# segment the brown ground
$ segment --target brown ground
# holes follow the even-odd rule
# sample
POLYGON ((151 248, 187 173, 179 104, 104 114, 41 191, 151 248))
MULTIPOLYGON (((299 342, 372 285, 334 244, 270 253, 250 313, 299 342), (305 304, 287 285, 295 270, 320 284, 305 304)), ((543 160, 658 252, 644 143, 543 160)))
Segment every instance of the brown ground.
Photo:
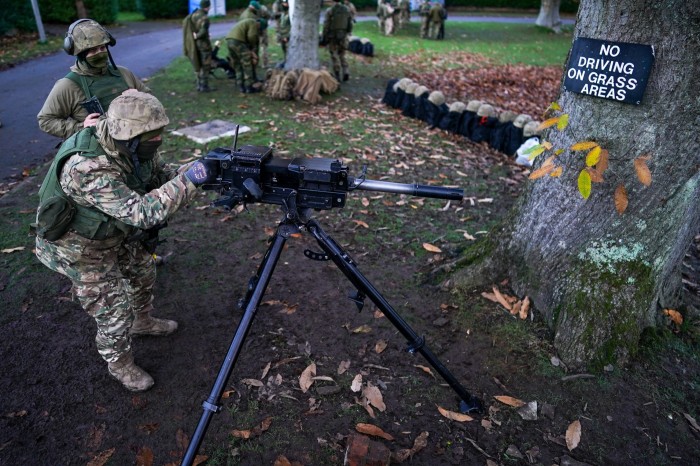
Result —
MULTIPOLYGON (((475 224, 490 224, 508 211, 518 193, 524 173, 499 154, 454 137, 455 154, 450 160, 433 159, 416 171, 423 180, 435 179, 456 169, 486 183, 500 195, 489 204, 479 192, 468 191, 462 204, 362 193, 349 196, 348 208, 318 213, 323 228, 354 258, 361 270, 468 391, 483 399, 487 410, 467 423, 448 419, 437 407, 458 412, 458 399, 421 357, 405 353, 406 341, 369 300, 361 312, 346 297, 354 288, 332 263, 311 261, 303 255, 304 249, 321 250, 309 234, 289 239, 226 387, 221 412, 214 415, 199 453, 211 464, 270 465, 274 464, 341 465, 349 436, 360 422, 374 424, 394 439, 372 438, 398 455, 426 431, 428 443, 403 462, 411 465, 502 464, 692 465, 700 458, 699 413, 700 364, 697 357, 679 349, 654 347, 628 367, 613 367, 602 375, 573 374, 553 365, 547 330, 534 311, 534 319, 519 320, 479 294, 455 297, 440 285, 446 277, 431 278, 430 270, 456 256, 465 242, 444 240, 447 230, 464 229, 476 236, 475 224), (497 395, 537 403, 536 419, 525 420, 518 409, 496 400, 497 395), (363 388, 376 387, 384 400, 365 408, 362 393, 350 389, 357 374, 362 374, 363 388), (304 393, 299 377, 314 362, 318 379, 304 393), (380 217, 383 223, 399 222, 410 229, 373 230, 380 217), (441 253, 426 252, 422 242, 440 247, 441 253), (580 442, 575 442, 576 420, 580 426, 580 442)), ((201 402, 208 396, 242 314, 235 305, 266 250, 266 238, 273 232, 280 215, 275 206, 255 205, 233 217, 219 211, 199 209, 209 201, 203 197, 177 216, 166 231, 162 252, 175 252, 159 272, 155 304, 158 315, 179 320, 181 329, 169 338, 139 338, 135 343, 136 361, 156 378, 155 388, 142 394, 131 394, 110 378, 93 345, 94 324, 70 298, 70 283, 32 259, 30 250, 1 255, 0 298, 22 304, 4 312, 0 333, 0 394, 0 465, 178 464, 202 413, 201 402)), ((22 184, 0 199, 3 228, 14 228, 33 214, 37 179, 22 184)), ((505 294, 508 284, 497 284, 505 294)))

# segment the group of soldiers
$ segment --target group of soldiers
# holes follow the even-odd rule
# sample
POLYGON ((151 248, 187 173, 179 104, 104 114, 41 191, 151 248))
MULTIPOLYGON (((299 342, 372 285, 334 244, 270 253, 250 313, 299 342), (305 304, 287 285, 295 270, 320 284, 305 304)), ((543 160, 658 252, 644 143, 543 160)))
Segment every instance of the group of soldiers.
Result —
MULTIPOLYGON (((378 26, 381 33, 387 36, 391 35, 402 28, 410 22, 411 18, 411 4, 410 0, 378 0, 377 12, 378 26)), ((447 11, 443 5, 437 1, 424 0, 417 11, 421 19, 420 37, 430 39, 440 40, 444 39, 444 24, 447 17, 447 11)))

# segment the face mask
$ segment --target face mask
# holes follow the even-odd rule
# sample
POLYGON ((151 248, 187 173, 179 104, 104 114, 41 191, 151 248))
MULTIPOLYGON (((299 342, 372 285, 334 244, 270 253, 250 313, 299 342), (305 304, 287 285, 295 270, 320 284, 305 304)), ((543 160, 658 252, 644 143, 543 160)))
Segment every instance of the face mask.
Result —
POLYGON ((98 68, 102 68, 106 67, 108 60, 108 56, 107 52, 101 52, 91 56, 86 57, 86 61, 91 67, 98 68))
POLYGON ((137 155, 140 160, 150 160, 154 158, 156 154, 158 149, 162 143, 162 139, 157 141, 147 141, 141 142, 138 146, 136 151, 137 155))

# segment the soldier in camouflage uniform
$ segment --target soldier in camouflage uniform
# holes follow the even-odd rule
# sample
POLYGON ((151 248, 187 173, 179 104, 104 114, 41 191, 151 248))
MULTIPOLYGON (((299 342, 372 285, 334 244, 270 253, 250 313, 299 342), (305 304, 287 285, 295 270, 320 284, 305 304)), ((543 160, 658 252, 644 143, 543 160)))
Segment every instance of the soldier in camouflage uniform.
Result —
POLYGON ((262 66, 266 68, 269 66, 269 58, 268 49, 269 43, 267 25, 272 16, 271 12, 266 6, 261 4, 256 0, 252 0, 247 8, 240 15, 239 20, 246 19, 257 19, 262 18, 266 20, 266 27, 260 30, 259 41, 259 56, 262 66))
POLYGON ((45 132, 63 139, 67 138, 85 127, 97 124, 99 113, 89 113, 80 103, 94 96, 97 97, 103 109, 107 110, 111 101, 125 90, 131 88, 146 92, 150 91, 130 70, 121 66, 115 67, 109 63, 108 47, 114 45, 116 41, 107 30, 94 20, 84 19, 72 23, 66 36, 64 48, 68 54, 76 56, 76 60, 69 73, 55 83, 37 117, 40 128, 45 132))
POLYGON ((277 41, 282 50, 285 62, 286 60, 287 49, 291 32, 291 22, 289 12, 289 5, 287 0, 281 0, 279 7, 279 16, 277 19, 277 28, 276 35, 277 41))
POLYGON ((257 62, 257 54, 259 43, 259 38, 263 23, 266 25, 266 20, 262 18, 257 19, 247 18, 237 22, 229 32, 226 37, 231 64, 236 73, 236 78, 239 88, 242 93, 251 93, 260 92, 261 89, 253 86, 256 82, 255 73, 255 65, 257 62))
POLYGON ((158 160, 157 149, 162 141, 161 133, 169 121, 160 102, 150 94, 129 90, 113 100, 105 116, 94 126, 83 129, 64 142, 54 160, 39 191, 40 201, 36 225, 36 256, 49 268, 71 278, 74 292, 83 308, 97 323, 96 345, 99 353, 107 363, 109 373, 131 391, 145 391, 155 383, 150 375, 134 363, 132 348, 132 335, 169 335, 178 328, 175 321, 152 317, 152 290, 156 274, 155 261, 134 233, 156 227, 191 199, 199 185, 216 180, 217 164, 204 159, 182 167, 177 172, 165 170, 158 160))
POLYGON ((420 36, 422 38, 428 38, 430 21, 430 13, 431 5, 429 0, 424 0, 419 9, 419 16, 421 17, 420 36))
POLYGON ((430 22, 429 29, 429 38, 439 40, 444 38, 444 23, 447 16, 447 12, 443 6, 438 2, 434 2, 429 12, 429 18, 430 22))
POLYGON ((202 0, 199 7, 184 19, 183 25, 183 37, 184 51, 185 55, 189 57, 197 74, 197 92, 209 92, 213 90, 208 84, 209 75, 212 68, 212 46, 209 34, 209 28, 210 22, 208 14, 211 5, 210 0, 202 0))
POLYGON ((337 80, 341 81, 341 71, 343 81, 348 81, 349 77, 349 69, 345 54, 347 47, 348 36, 352 31, 353 25, 351 15, 347 7, 339 0, 334 0, 334 4, 326 11, 323 26, 323 40, 326 44, 331 56, 333 72, 337 80))

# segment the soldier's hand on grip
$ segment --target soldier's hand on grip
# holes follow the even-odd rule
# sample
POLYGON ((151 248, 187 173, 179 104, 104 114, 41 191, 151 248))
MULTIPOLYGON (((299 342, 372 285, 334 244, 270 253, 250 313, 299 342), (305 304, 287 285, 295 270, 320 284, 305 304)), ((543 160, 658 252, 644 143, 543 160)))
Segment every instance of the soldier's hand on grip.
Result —
POLYGON ((189 169, 185 172, 185 176, 196 186, 198 187, 205 184, 211 184, 215 183, 218 175, 219 167, 219 162, 216 160, 201 159, 193 163, 189 169))

